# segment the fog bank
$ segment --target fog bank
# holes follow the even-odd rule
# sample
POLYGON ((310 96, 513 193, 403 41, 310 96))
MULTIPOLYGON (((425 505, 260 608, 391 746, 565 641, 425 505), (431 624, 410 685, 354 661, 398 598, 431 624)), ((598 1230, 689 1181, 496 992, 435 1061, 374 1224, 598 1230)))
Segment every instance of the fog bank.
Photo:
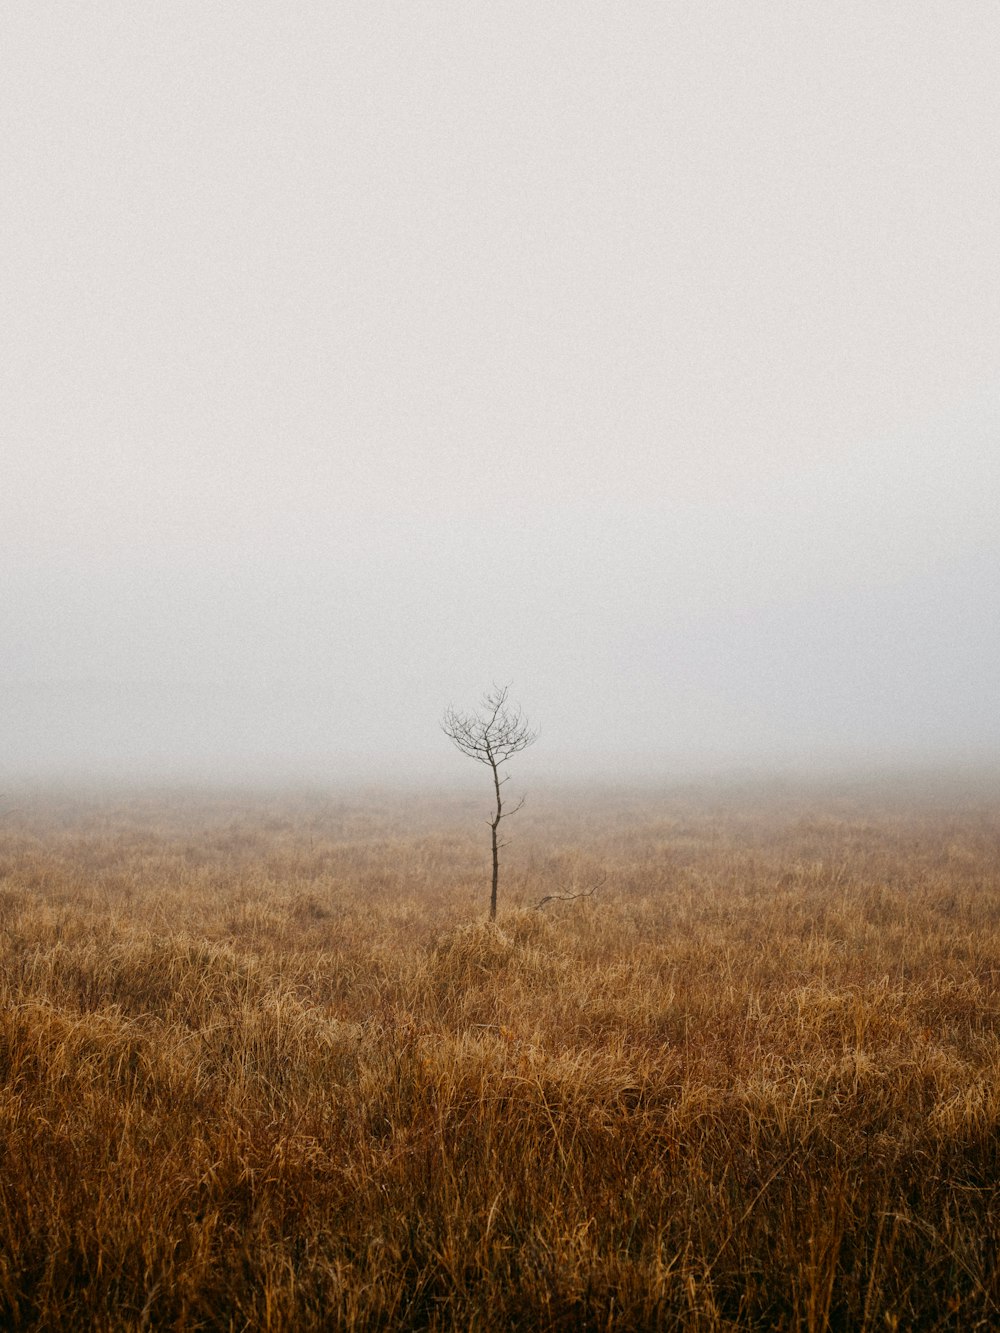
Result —
POLYGON ((5 251, 0 468, 0 780, 73 777, 452 782, 463 763, 437 729, 445 705, 469 706, 494 681, 507 682, 543 734, 523 768, 561 778, 926 764, 994 764, 1000 757, 1000 183, 997 7, 920 2, 837 6, 779 3, 757 11, 709 7, 513 4, 493 13, 451 3, 363 6, 16 6, 0 19, 11 74, 0 91, 5 251))

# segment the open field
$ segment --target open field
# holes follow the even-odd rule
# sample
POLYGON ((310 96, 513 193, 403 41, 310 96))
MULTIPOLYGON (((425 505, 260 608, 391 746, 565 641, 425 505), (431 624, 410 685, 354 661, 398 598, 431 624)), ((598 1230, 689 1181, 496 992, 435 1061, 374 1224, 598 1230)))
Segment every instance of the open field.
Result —
POLYGON ((939 788, 937 794, 869 790, 625 792, 583 795, 538 793, 509 826, 496 929, 486 925, 489 799, 306 795, 18 796, 0 820, 0 1325, 28 1329, 590 1328, 595 1329, 970 1329, 1000 1327, 1000 802, 988 792, 939 788), (591 897, 533 905, 601 885, 591 897))

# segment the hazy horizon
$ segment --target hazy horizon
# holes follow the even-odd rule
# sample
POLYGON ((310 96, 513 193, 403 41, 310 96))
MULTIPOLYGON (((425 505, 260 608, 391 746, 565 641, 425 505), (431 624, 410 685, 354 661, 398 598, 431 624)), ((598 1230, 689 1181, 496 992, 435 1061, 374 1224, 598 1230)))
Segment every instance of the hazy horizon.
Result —
POLYGON ((522 780, 786 772, 1000 766, 1000 8, 986 3, 773 4, 764 9, 597 3, 571 13, 547 2, 482 9, 450 3, 207 7, 184 3, 11 6, 0 19, 7 65, 3 86, 3 435, 0 444, 0 782, 74 779, 464 783, 466 764, 438 729, 445 706, 470 707, 492 682, 506 682, 543 735, 516 768, 522 780))

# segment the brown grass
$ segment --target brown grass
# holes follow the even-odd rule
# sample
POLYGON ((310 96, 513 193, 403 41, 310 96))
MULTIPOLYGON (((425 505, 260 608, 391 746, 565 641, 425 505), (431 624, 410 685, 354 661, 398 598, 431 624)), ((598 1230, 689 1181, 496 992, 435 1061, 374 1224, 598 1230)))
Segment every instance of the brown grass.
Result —
POLYGON ((596 1329, 974 1329, 1000 1326, 1000 805, 984 798, 676 793, 542 798, 518 817, 501 882, 501 919, 488 928, 483 801, 306 797, 29 797, 0 821, 0 1324, 27 1329, 591 1328, 596 1329), (545 894, 578 892, 604 878, 595 896, 531 909, 545 894))

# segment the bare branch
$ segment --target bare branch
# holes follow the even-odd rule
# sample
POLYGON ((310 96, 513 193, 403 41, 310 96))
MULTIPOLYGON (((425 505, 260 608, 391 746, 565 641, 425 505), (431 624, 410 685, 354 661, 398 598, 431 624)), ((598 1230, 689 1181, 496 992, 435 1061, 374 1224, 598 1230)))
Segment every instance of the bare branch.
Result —
POLYGON ((474 712, 462 712, 450 706, 446 709, 441 724, 442 730, 462 753, 483 763, 498 767, 515 754, 527 748, 537 739, 538 731, 532 728, 518 707, 507 706, 509 686, 495 687, 483 697, 480 709, 474 712))
POLYGON ((504 811, 501 817, 506 818, 519 812, 523 808, 526 798, 523 794, 512 810, 504 811))
POLYGON ((599 883, 587 890, 572 894, 565 895, 553 894, 546 895, 535 905, 534 910, 541 910, 548 903, 554 901, 566 902, 594 896, 598 889, 608 880, 606 874, 599 883))

